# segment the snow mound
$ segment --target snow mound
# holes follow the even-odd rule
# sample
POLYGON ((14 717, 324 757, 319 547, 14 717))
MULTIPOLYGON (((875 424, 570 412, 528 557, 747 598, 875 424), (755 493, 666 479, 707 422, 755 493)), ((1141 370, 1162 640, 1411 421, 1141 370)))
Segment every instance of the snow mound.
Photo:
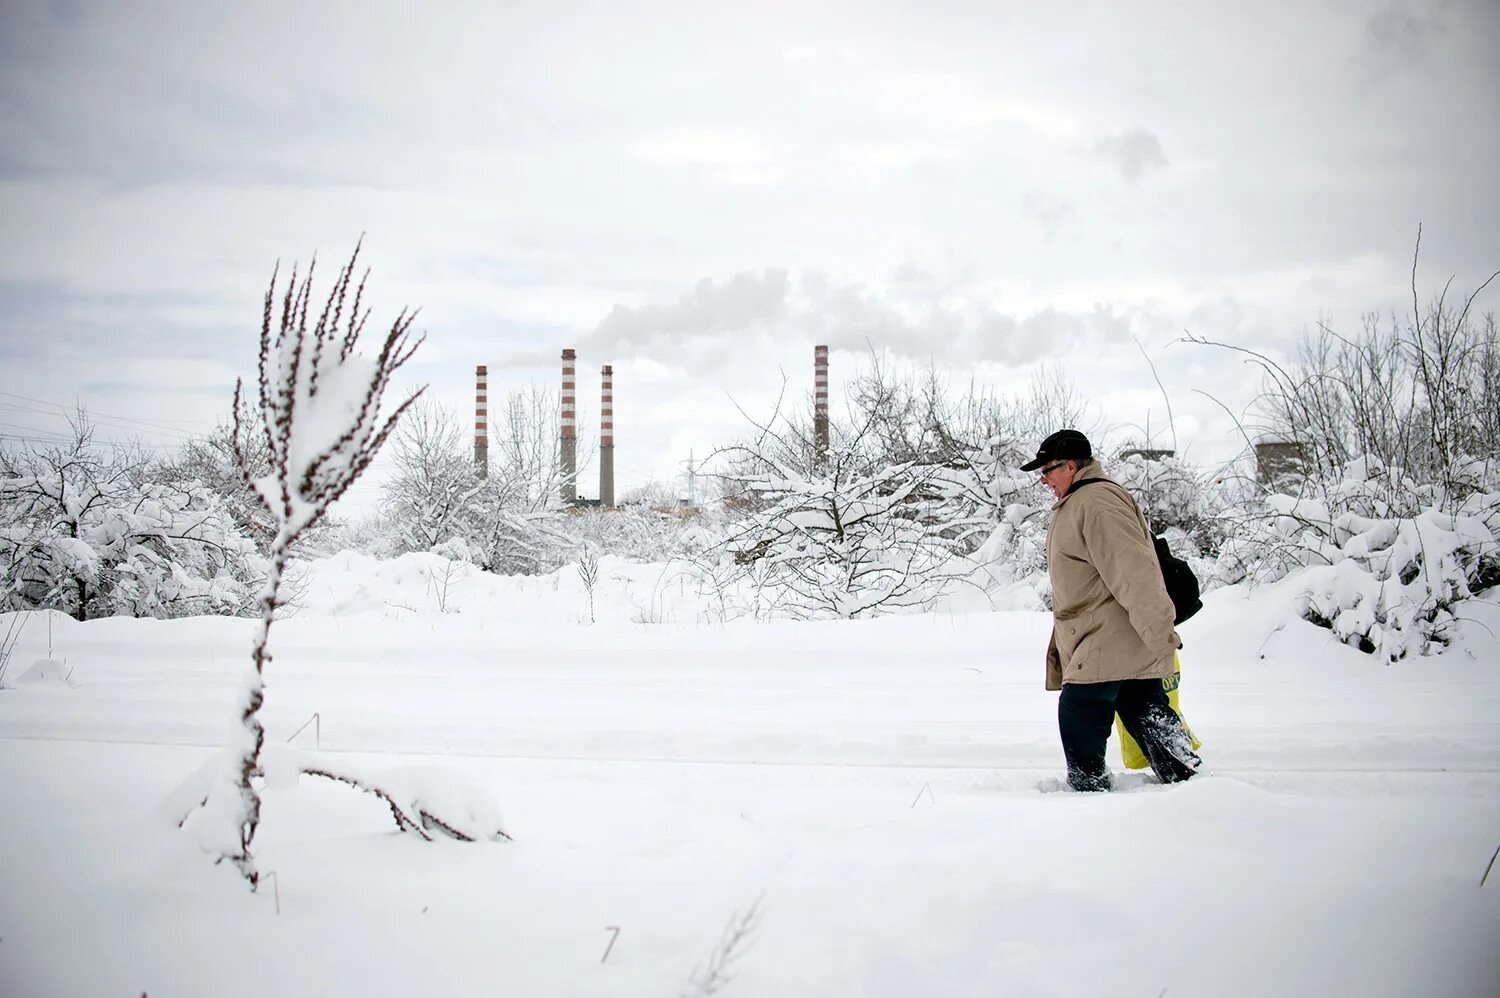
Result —
POLYGON ((77 684, 72 681, 71 676, 73 670, 67 666, 65 660, 45 658, 36 660, 19 678, 19 682, 26 684, 64 686, 77 689, 77 684))

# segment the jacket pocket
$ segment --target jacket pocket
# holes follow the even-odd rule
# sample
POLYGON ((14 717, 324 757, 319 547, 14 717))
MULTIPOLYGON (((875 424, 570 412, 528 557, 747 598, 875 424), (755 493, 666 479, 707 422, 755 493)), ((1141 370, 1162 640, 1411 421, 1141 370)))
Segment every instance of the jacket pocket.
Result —
POLYGON ((1082 669, 1095 650, 1097 636, 1101 626, 1095 612, 1088 611, 1056 623, 1059 639, 1059 652, 1064 650, 1064 638, 1066 642, 1066 652, 1062 656, 1065 666, 1065 671, 1082 669))

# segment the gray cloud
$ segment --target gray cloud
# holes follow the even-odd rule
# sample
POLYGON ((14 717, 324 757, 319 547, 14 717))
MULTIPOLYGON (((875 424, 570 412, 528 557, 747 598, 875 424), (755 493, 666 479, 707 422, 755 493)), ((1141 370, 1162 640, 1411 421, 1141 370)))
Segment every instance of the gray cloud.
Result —
POLYGON ((1377 75, 1394 75, 1404 71, 1428 69, 1447 30, 1442 6, 1430 7, 1420 14, 1413 13, 1405 4, 1393 3, 1369 17, 1365 24, 1364 37, 1370 70, 1377 75))
MULTIPOLYGON (((223 357, 225 347, 248 338, 224 310, 224 301, 213 296, 187 292, 164 294, 78 293, 54 285, 0 280, 0 359, 16 356, 44 357, 64 353, 111 362, 135 356, 169 353, 181 358, 212 359, 223 357)), ((254 302, 248 300, 244 326, 254 322, 254 302)), ((248 344, 245 352, 253 354, 253 344, 248 344)))
POLYGON ((1101 345, 1114 341, 1126 340, 1130 337, 1131 319, 1104 305, 1096 305, 1087 312, 1068 312, 1048 307, 1020 318, 988 309, 982 312, 976 326, 978 338, 975 360, 996 362, 1019 367, 1052 358, 1068 363, 1079 349, 1091 344, 1101 345))
POLYGON ((1125 180, 1133 182, 1153 170, 1166 168, 1168 162, 1158 137, 1147 131, 1138 129, 1098 139, 1092 148, 1095 155, 1108 161, 1117 169, 1125 180))
POLYGON ((0 35, 9 39, 0 52, 0 178, 89 177, 128 187, 166 182, 274 186, 351 184, 378 187, 448 183, 456 176, 490 176, 497 159, 554 130, 547 115, 524 112, 523 95, 530 86, 517 58, 497 64, 491 51, 471 38, 520 34, 527 12, 471 9, 462 16, 410 20, 394 5, 325 4, 310 8, 272 2, 257 9, 219 4, 94 4, 2 5, 0 35))

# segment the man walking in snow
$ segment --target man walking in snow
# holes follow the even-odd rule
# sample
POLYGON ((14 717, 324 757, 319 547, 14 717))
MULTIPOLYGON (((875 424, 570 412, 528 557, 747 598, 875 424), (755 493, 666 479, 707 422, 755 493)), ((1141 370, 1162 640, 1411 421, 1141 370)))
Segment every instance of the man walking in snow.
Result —
POLYGON ((1164 784, 1189 779, 1201 764, 1180 718, 1170 707, 1162 680, 1175 674, 1175 652, 1182 644, 1174 628, 1174 606, 1168 596, 1148 524, 1131 494, 1104 474, 1084 433, 1067 428, 1048 436, 1023 471, 1039 471, 1043 482, 1057 498, 1047 537, 1047 557, 1052 586, 1054 625, 1046 656, 1046 688, 1061 691, 1057 716, 1070 787, 1080 791, 1104 791, 1112 787, 1105 751, 1116 712, 1164 784))

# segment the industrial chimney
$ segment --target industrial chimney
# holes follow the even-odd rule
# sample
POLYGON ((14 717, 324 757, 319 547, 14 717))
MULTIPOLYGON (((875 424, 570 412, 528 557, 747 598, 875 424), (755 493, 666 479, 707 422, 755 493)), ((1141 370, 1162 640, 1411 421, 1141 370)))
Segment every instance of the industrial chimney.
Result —
POLYGON ((477 476, 481 479, 487 478, 488 443, 487 436, 487 365, 477 365, 476 370, 476 399, 475 422, 474 463, 477 476))
POLYGON ((577 494, 576 485, 577 471, 575 350, 570 348, 562 350, 561 436, 561 460, 563 480, 563 504, 570 506, 576 504, 577 494))
POLYGON ((818 344, 815 348, 815 399, 814 422, 814 445, 817 465, 821 467, 825 465, 829 448, 828 393, 828 346, 818 344))
POLYGON ((600 453, 600 485, 599 498, 601 508, 612 508, 615 504, 613 417, 612 400, 612 365, 603 365, 602 370, 602 388, 600 421, 601 446, 600 453))

